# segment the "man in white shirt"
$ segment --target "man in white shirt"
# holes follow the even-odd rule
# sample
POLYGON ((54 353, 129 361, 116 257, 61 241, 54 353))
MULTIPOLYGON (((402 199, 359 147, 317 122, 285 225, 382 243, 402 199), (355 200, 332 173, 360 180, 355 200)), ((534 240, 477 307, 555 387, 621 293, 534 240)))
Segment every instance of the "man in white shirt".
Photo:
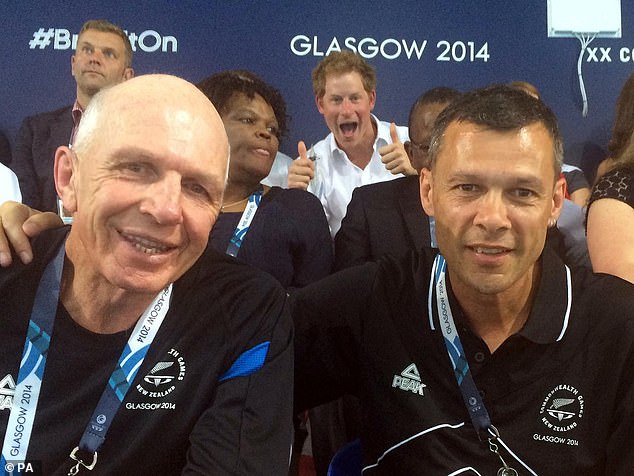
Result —
POLYGON ((288 175, 288 187, 305 189, 314 194, 320 199, 325 210, 333 238, 339 228, 354 189, 359 186, 393 179, 405 175, 417 175, 416 170, 412 167, 403 145, 408 139, 407 128, 380 121, 372 113, 376 100, 376 76, 374 68, 358 55, 350 51, 332 53, 320 62, 311 74, 317 107, 331 132, 327 137, 319 142, 308 153, 302 141, 298 146, 299 157, 290 165, 288 175))
POLYGON ((0 163, 0 204, 8 200, 21 202, 22 198, 17 178, 11 169, 0 163))

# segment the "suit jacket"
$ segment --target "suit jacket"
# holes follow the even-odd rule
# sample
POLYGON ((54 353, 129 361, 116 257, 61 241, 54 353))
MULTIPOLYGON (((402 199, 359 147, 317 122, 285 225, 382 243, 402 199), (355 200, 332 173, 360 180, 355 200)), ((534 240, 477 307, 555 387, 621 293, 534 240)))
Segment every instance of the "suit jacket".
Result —
POLYGON ((18 177, 24 203, 39 210, 57 212, 57 194, 55 188, 53 173, 55 151, 58 146, 69 144, 73 123, 71 111, 73 106, 68 106, 54 111, 27 117, 23 122, 16 137, 12 162, 12 168, 18 177))
POLYGON ((430 245, 429 219, 422 208, 419 192, 419 176, 410 176, 389 181, 362 186, 354 190, 340 229, 335 238, 335 268, 339 269, 373 260, 385 254, 399 255, 411 250, 430 245))

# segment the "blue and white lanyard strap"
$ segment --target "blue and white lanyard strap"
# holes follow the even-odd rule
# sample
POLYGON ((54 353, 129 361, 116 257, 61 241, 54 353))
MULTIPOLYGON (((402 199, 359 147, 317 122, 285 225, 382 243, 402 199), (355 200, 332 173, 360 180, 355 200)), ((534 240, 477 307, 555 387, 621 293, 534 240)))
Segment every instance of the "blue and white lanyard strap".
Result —
POLYGON ((263 191, 260 189, 249 196, 247 204, 243 213, 227 247, 226 254, 235 257, 238 255, 241 245, 247 233, 259 206, 262 198, 263 191))
MULTIPOLYGON (((5 468, 7 461, 25 461, 29 444, 46 364, 46 360, 59 300, 61 278, 66 246, 62 245, 55 258, 47 265, 37 290, 19 370, 15 392, 3 445, 1 462, 5 468)), ((139 369, 168 311, 172 289, 171 284, 160 293, 145 311, 137 323, 123 351, 77 447, 71 453, 70 457, 77 462, 69 474, 76 474, 82 466, 92 470, 97 460, 97 452, 105 440, 105 436, 116 413, 139 369), (80 448, 91 455, 92 463, 85 463, 76 455, 80 448)))
POLYGON ((517 471, 507 465, 506 461, 501 456, 497 442, 500 436, 498 431, 492 424, 487 410, 471 373, 452 313, 446 287, 446 262, 443 256, 439 254, 434 261, 436 300, 439 322, 444 337, 444 341, 448 355, 454 369, 454 375, 457 381, 466 408, 480 440, 487 439, 489 444, 489 450, 498 456, 503 466, 496 472, 500 476, 517 476, 517 471))
POLYGON ((0 463, 6 469, 8 461, 25 462, 34 421, 52 333, 59 298, 65 246, 62 244, 55 258, 49 263, 44 272, 37 289, 34 304, 32 309, 18 374, 14 396, 4 438, 0 463))
POLYGON ((82 466, 88 469, 93 469, 97 461, 97 452, 105 440, 107 432, 145 357, 169 309, 172 290, 172 283, 159 294, 141 316, 119 358, 116 366, 85 429, 78 446, 74 448, 70 455, 71 459, 77 461, 76 465, 71 468, 69 475, 76 475, 82 466), (78 454, 80 450, 92 456, 92 462, 84 462, 78 454))

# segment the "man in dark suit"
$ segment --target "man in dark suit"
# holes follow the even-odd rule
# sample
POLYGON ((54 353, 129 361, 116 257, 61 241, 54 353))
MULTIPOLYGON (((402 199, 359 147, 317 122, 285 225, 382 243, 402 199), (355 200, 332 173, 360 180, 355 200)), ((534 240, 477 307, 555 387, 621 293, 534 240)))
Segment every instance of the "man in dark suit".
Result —
POLYGON ((103 88, 117 84, 133 77, 131 44, 125 32, 119 27, 105 20, 90 20, 84 24, 78 36, 76 52, 71 58, 71 71, 76 82, 77 94, 75 104, 57 110, 28 117, 24 120, 16 137, 13 155, 12 168, 18 177, 24 203, 39 210, 58 212, 58 200, 53 178, 53 167, 54 153, 58 146, 71 144, 83 111, 95 94, 103 88))
MULTIPOLYGON (((372 260, 386 253, 399 254, 411 249, 418 249, 422 246, 432 244, 433 231, 428 218, 421 207, 419 188, 419 178, 417 175, 359 187, 354 191, 341 227, 335 239, 336 268, 340 269, 372 260)), ((432 129, 437 116, 462 93, 450 88, 440 87, 429 90, 418 98, 411 109, 408 122, 410 140, 404 144, 413 167, 418 171, 427 166, 429 145, 432 129)))

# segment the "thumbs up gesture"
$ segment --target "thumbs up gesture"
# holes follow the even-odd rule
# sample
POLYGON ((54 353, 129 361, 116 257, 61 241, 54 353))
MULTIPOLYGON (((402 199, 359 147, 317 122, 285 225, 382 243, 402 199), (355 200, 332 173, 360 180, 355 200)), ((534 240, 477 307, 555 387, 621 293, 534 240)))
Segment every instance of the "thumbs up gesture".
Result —
POLYGON ((305 190, 307 189, 311 179, 314 178, 314 171, 315 165, 313 161, 308 158, 306 145, 303 141, 299 141, 298 146, 298 151, 299 157, 293 161, 289 168, 288 177, 288 188, 299 188, 305 190))
POLYGON ((381 155, 381 160, 387 169, 393 174, 418 175, 417 171, 413 168, 404 146, 400 140, 395 123, 393 121, 390 125, 390 135, 393 142, 382 147, 377 151, 381 155))

